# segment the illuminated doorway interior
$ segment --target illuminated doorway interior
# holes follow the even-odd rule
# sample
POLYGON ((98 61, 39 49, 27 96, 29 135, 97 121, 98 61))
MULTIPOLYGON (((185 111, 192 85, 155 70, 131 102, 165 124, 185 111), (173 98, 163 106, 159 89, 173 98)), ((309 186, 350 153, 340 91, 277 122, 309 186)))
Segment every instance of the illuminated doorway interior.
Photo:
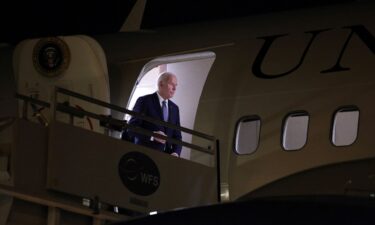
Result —
MULTIPOLYGON (((199 52, 201 53, 188 54, 164 57, 157 58, 147 63, 143 68, 137 80, 127 105, 127 109, 132 109, 138 97, 155 92, 157 89, 157 81, 160 73, 166 71, 176 74, 178 82, 177 89, 175 95, 172 99, 179 107, 180 113, 181 126, 191 129, 194 129, 195 118, 201 94, 209 72, 215 59, 215 54, 212 52, 199 52)), ((181 154, 182 158, 190 159, 190 149, 183 147, 181 154)), ((191 143, 192 136, 183 132, 182 135, 183 141, 191 143)), ((130 118, 124 117, 127 121, 130 118)))

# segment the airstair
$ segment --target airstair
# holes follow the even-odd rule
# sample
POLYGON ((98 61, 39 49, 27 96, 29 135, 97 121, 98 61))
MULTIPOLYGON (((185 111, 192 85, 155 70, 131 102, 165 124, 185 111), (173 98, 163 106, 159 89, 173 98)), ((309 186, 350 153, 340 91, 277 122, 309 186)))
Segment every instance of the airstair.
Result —
POLYGON ((68 221, 72 224, 103 224, 114 221, 125 220, 137 216, 180 208, 216 203, 220 201, 219 141, 213 136, 144 116, 141 114, 56 86, 53 102, 49 103, 17 93, 22 110, 21 118, 4 118, 2 122, 3 129, 10 129, 11 144, 1 147, 1 173, 6 175, 0 181, 0 219, 0 224, 22 224, 21 217, 29 218, 38 216, 48 224, 64 224, 68 221), (129 126, 126 121, 91 112, 75 106, 64 100, 72 98, 125 114, 138 117, 144 120, 184 132, 193 136, 192 143, 160 136, 164 139, 209 156, 212 163, 207 165, 187 159, 176 157, 113 137, 113 133, 128 129, 146 135, 155 135, 149 131, 138 127, 129 126), (99 122, 105 133, 77 126, 76 119, 99 122), (47 120, 43 113, 47 107, 52 114, 51 121, 47 120), (37 122, 30 120, 30 109, 37 122), (39 208, 41 212, 36 212, 35 208, 39 208))

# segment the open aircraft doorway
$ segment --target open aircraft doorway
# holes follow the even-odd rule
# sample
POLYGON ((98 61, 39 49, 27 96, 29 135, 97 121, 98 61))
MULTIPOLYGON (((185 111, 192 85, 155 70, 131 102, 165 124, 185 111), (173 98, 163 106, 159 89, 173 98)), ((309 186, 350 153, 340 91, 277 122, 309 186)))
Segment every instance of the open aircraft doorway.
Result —
MULTIPOLYGON (((127 104, 127 109, 132 110, 135 103, 138 97, 155 92, 157 89, 157 81, 160 73, 167 71, 175 74, 177 78, 178 82, 177 90, 172 100, 179 106, 180 112, 180 118, 181 126, 191 129, 194 129, 195 118, 200 98, 208 75, 216 56, 214 52, 200 52, 196 53, 170 56, 156 58, 145 64, 136 82, 127 104)), ((181 154, 181 158, 190 159, 190 149, 183 147, 181 154)), ((183 141, 191 143, 192 136, 183 132, 182 137, 183 141)), ((125 121, 130 119, 129 115, 125 115, 125 121)))

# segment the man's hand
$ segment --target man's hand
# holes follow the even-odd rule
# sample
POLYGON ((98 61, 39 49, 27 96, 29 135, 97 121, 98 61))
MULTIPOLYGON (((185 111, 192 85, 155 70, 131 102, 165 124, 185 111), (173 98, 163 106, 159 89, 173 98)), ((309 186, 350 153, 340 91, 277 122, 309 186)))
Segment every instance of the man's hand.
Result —
POLYGON ((179 157, 179 155, 175 152, 171 153, 172 156, 179 157))
MULTIPOLYGON (((159 138, 154 136, 154 140, 160 143, 165 144, 166 142, 166 140, 159 138)), ((166 136, 164 132, 160 131, 155 131, 153 132, 161 135, 166 136)))

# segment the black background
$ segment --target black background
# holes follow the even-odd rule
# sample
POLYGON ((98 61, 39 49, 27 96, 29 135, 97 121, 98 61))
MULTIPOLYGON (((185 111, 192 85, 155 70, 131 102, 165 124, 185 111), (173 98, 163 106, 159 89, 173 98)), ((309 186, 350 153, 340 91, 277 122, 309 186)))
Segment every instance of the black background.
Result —
MULTIPOLYGON (((1 8, 1 23, 2 31, 0 35, 0 42, 15 44, 24 39, 31 38, 48 36, 82 34, 91 35, 118 32, 136 1, 132 0, 86 1, 58 1, 54 0, 28 1, 13 0, 8 2, 3 1, 1 8)), ((146 6, 142 23, 142 29, 154 29, 160 27, 203 21, 246 16, 254 14, 265 13, 305 7, 317 7, 330 4, 339 4, 345 2, 352 2, 361 0, 254 0, 242 1, 237 0, 225 1, 202 0, 198 1, 192 0, 148 0, 146 6)), ((363 1, 373 1, 371 0, 362 0, 363 1)))

